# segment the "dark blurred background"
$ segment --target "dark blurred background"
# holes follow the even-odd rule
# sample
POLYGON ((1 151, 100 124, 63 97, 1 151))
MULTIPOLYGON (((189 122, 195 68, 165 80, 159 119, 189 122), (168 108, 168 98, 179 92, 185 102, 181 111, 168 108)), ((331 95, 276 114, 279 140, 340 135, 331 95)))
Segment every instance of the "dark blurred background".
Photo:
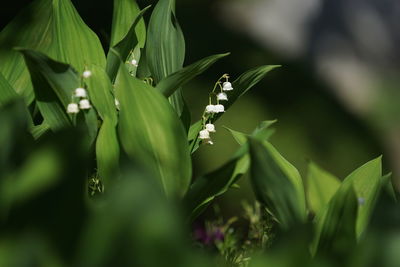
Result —
MULTIPOLYGON (((207 55, 230 51, 231 55, 217 63, 207 72, 185 87, 185 95, 192 111, 192 122, 199 120, 201 113, 207 103, 208 94, 216 80, 224 73, 229 73, 233 79, 246 70, 255 66, 267 64, 279 64, 283 67, 274 71, 229 110, 217 124, 214 146, 201 147, 194 157, 194 174, 199 175, 212 170, 227 160, 238 147, 222 125, 244 132, 251 132, 261 120, 278 119, 272 142, 285 157, 296 166, 304 177, 306 173, 308 160, 312 160, 338 177, 343 178, 360 165, 380 155, 384 154, 385 172, 393 171, 395 180, 399 182, 400 166, 400 106, 399 76, 400 54, 398 48, 400 41, 400 2, 395 0, 199 0, 177 0, 177 16, 186 38, 186 65, 207 55)), ((74 3, 84 20, 99 36, 106 49, 110 34, 113 1, 75 0, 74 3)), ((243 190, 232 190, 220 200, 221 204, 236 210, 241 205, 237 200, 251 198, 247 179, 243 179, 241 183, 243 190)), ((15 0, 0 9, 1 29, 7 24, 28 1, 15 0)), ((156 1, 138 1, 141 8, 156 1)))

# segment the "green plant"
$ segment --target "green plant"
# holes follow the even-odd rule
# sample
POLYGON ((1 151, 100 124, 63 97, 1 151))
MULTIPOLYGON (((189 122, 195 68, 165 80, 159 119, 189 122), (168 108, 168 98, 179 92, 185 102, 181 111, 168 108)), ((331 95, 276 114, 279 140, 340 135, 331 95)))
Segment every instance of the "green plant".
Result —
MULTIPOLYGON (((160 0, 153 9, 147 25, 142 17, 151 7, 140 10, 135 1, 115 0, 110 45, 105 54, 96 34, 87 27, 69 0, 36 0, 0 32, 0 143, 3 148, 0 157, 0 266, 40 265, 59 266, 113 266, 118 265, 153 266, 210 266, 213 258, 196 251, 187 239, 189 226, 217 198, 233 187, 244 174, 250 171, 253 190, 259 202, 253 212, 247 207, 247 216, 251 223, 246 245, 240 246, 231 223, 218 223, 226 235, 215 245, 228 264, 257 265, 257 258, 251 262, 249 257, 259 251, 267 253, 259 261, 272 265, 330 263, 337 257, 348 264, 362 261, 358 258, 363 249, 360 242, 367 240, 367 227, 383 188, 389 188, 390 194, 395 195, 388 175, 382 176, 381 158, 374 159, 357 169, 342 181, 311 163, 305 185, 299 172, 273 146, 268 140, 275 130, 271 127, 276 121, 264 121, 249 135, 227 128, 239 145, 237 152, 224 164, 212 172, 196 178, 192 177, 191 155, 203 144, 212 144, 211 134, 216 130, 214 123, 242 96, 278 65, 265 65, 247 71, 231 82, 229 75, 223 74, 216 82, 204 106, 204 114, 192 125, 190 110, 183 97, 186 84, 229 53, 210 56, 184 67, 185 41, 176 17, 174 0, 160 0), (267 245, 266 234, 275 237, 267 245), (284 238, 293 237, 290 243, 284 238)), ((393 199, 391 205, 399 207, 393 199)))

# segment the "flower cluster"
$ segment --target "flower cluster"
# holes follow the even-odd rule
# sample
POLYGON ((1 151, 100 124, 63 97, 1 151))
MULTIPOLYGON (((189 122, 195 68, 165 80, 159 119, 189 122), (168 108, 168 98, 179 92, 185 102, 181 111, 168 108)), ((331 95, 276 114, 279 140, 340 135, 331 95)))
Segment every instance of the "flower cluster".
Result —
MULTIPOLYGON (((82 86, 83 87, 76 88, 72 96, 72 100, 70 104, 68 104, 67 109, 67 113, 73 114, 77 114, 81 110, 86 110, 91 108, 91 105, 89 100, 88 99, 88 95, 86 89, 82 86)), ((85 70, 82 75, 83 78, 89 78, 92 74, 90 70, 85 70)))
POLYGON ((224 105, 220 104, 220 101, 228 101, 228 96, 226 92, 233 90, 232 84, 228 81, 229 77, 229 74, 225 74, 219 78, 214 87, 212 91, 209 95, 209 103, 206 107, 203 113, 202 117, 202 121, 203 127, 199 134, 199 138, 205 143, 210 145, 214 144, 211 138, 210 133, 216 133, 215 126, 212 122, 215 114, 225 112, 225 108, 224 105), (215 99, 217 103, 213 104, 213 99, 215 99), (220 80, 225 79, 226 81, 222 83, 220 80), (217 93, 216 91, 219 87, 220 91, 217 93))

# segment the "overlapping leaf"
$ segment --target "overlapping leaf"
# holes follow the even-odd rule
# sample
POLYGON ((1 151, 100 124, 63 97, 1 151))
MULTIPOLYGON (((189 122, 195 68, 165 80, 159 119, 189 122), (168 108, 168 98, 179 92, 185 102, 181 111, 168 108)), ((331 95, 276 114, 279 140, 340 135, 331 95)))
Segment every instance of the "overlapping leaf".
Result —
MULTIPOLYGON (((23 49, 21 52, 24 56, 27 66, 29 70, 34 88, 36 102, 41 113, 45 121, 53 131, 72 125, 72 117, 67 115, 66 110, 67 105, 71 102, 74 90, 78 87, 82 86, 80 82, 80 78, 76 71, 69 65, 59 62, 53 60, 39 52, 23 49)), ((93 142, 97 134, 97 116, 94 110, 92 109, 87 111, 83 111, 84 115, 80 115, 81 113, 77 116, 78 121, 83 121, 87 129, 89 143, 93 142)))
POLYGON ((311 251, 312 255, 329 252, 339 254, 346 254, 351 250, 356 242, 356 226, 358 205, 357 196, 354 190, 352 183, 346 183, 340 187, 330 201, 328 206, 325 207, 317 217, 315 234, 314 239, 311 245, 311 251))
POLYGON ((307 185, 307 198, 308 204, 311 210, 317 215, 328 203, 337 190, 340 186, 341 182, 338 178, 327 172, 311 161, 308 166, 307 185))
MULTIPOLYGON (((122 40, 128 33, 131 29, 134 21, 138 16, 140 9, 137 4, 135 0, 114 0, 113 16, 111 32, 111 42, 110 47, 114 46, 122 40)), ((138 23, 134 27, 139 46, 141 48, 143 48, 146 40, 146 30, 144 21, 141 17, 138 23)))
MULTIPOLYGON (((156 84, 157 84, 164 78, 182 68, 184 62, 185 52, 185 43, 183 34, 175 15, 175 0, 160 0, 155 7, 151 16, 148 28, 146 51, 146 60, 151 74, 156 84)), ((170 97, 171 104, 177 112, 179 116, 181 116, 185 105, 180 88, 170 97)))
POLYGON ((368 162, 354 171, 348 176, 344 180, 339 188, 327 205, 320 212, 316 218, 316 232, 312 246, 312 252, 315 253, 319 250, 331 246, 335 239, 340 237, 346 239, 349 243, 358 240, 368 225, 369 219, 382 186, 383 186, 381 170, 381 157, 378 158, 368 162), (343 226, 342 230, 338 229, 343 226))
POLYGON ((167 97, 174 93, 176 90, 195 77, 199 75, 207 69, 218 60, 223 57, 229 55, 229 52, 224 54, 219 54, 207 57, 196 62, 166 77, 159 82, 156 87, 161 92, 167 97))
POLYGON ((254 191, 259 201, 264 204, 280 223, 282 228, 287 229, 296 224, 304 222, 306 218, 306 210, 304 189, 301 177, 296 168, 283 158, 273 146, 266 141, 261 142, 253 138, 249 138, 251 165, 251 179, 254 191))
MULTIPOLYGON (((247 172, 250 165, 248 150, 246 134, 229 129, 235 138, 236 134, 240 140, 239 144, 242 146, 229 161, 214 171, 198 178, 195 181, 191 186, 184 200, 187 209, 190 214, 190 220, 192 220, 198 216, 211 202, 214 198, 226 192, 241 176, 247 172)), ((250 136, 251 136, 260 140, 265 140, 269 138, 272 130, 270 127, 275 121, 264 121, 256 128, 250 136)))
POLYGON ((176 113, 163 95, 154 88, 146 84, 142 81, 130 76, 125 67, 121 66, 115 85, 116 95, 120 102, 120 107, 118 131, 122 146, 126 153, 132 158, 140 161, 152 170, 159 179, 165 191, 168 196, 183 196, 187 189, 191 178, 191 161, 188 149, 186 135, 183 127, 176 113))
POLYGON ((114 97, 112 94, 112 85, 110 80, 105 71, 98 66, 92 65, 90 68, 92 75, 85 80, 91 101, 103 121, 96 140, 96 157, 98 173, 101 180, 105 186, 105 190, 108 190, 112 180, 116 178, 117 174, 120 150, 117 136, 116 127, 118 120, 117 110, 114 97))
MULTIPOLYGON (((114 81, 121 63, 121 58, 124 63, 127 60, 132 50, 136 47, 140 48, 141 43, 139 42, 144 42, 143 36, 138 36, 138 28, 143 21, 142 17, 144 13, 149 7, 147 7, 141 11, 136 13, 137 14, 132 23, 127 33, 121 39, 121 40, 111 47, 109 52, 107 56, 107 61, 106 70, 111 80, 114 81)), ((137 51, 136 54, 136 60, 139 61, 138 53, 141 51, 137 51)), ((129 8, 127 5, 125 8, 129 8)))

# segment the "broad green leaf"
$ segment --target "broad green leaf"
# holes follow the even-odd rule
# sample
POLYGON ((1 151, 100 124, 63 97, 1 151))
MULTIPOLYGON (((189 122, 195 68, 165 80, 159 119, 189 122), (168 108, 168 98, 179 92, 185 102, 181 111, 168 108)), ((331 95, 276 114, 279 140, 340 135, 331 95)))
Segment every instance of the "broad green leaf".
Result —
MULTIPOLYGON (((184 62, 185 52, 185 43, 183 34, 175 15, 175 0, 159 0, 152 13, 149 24, 148 29, 146 49, 146 58, 148 67, 156 84, 157 84, 164 78, 182 68, 184 62)), ((180 88, 170 97, 170 102, 178 114, 180 117, 183 110, 184 102, 180 88)))
POLYGON ((266 141, 261 142, 253 138, 249 138, 251 165, 251 179, 254 191, 260 202, 264 204, 281 224, 282 228, 287 229, 294 225, 304 222, 306 218, 306 212, 305 197, 302 179, 296 168, 283 158, 273 146, 266 141))
POLYGON ((333 240, 339 237, 347 238, 349 244, 353 240, 359 239, 367 226, 370 217, 382 186, 381 161, 381 156, 375 159, 366 163, 354 171, 346 177, 337 191, 328 204, 316 217, 316 234, 311 248, 313 253, 322 248, 326 249, 332 246, 333 240), (346 226, 347 231, 340 232, 337 228, 346 226), (346 195, 350 194, 350 190, 352 197, 346 195), (354 199, 350 201, 349 198, 354 199))
POLYGON ((274 124, 277 120, 271 120, 269 121, 262 121, 253 132, 252 134, 246 134, 229 128, 224 126, 224 128, 228 130, 232 135, 235 140, 239 145, 244 145, 247 141, 247 137, 251 136, 261 141, 266 140, 268 140, 274 132, 274 128, 269 127, 274 124))
POLYGON ((99 133, 96 140, 96 159, 99 176, 105 187, 105 191, 109 189, 109 185, 114 181, 115 181, 118 175, 118 167, 119 161, 120 151, 116 129, 115 123, 108 116, 104 119, 100 128, 99 133))
MULTIPOLYGON (((224 105, 226 110, 240 97, 243 95, 262 79, 268 72, 276 68, 280 67, 280 65, 265 65, 247 71, 238 77, 232 84, 234 90, 228 94, 229 101, 224 105)), ((189 132, 188 139, 190 143, 191 153, 194 153, 198 149, 200 141, 198 138, 198 134, 202 126, 201 121, 199 121, 190 126, 189 132)), ((214 123, 222 115, 219 113, 211 119, 214 123)))
MULTIPOLYGON (((198 216, 210 203, 214 198, 224 193, 235 184, 240 177, 247 172, 250 164, 247 142, 245 134, 235 131, 240 136, 239 139, 245 138, 244 142, 239 144, 242 145, 230 160, 214 171, 198 178, 193 183, 185 197, 184 202, 192 220, 198 216)), ((262 121, 253 132, 253 133, 246 136, 251 136, 260 140, 266 140, 269 136, 267 129, 276 121, 262 121)))
POLYGON ((116 95, 120 102, 120 106, 118 131, 122 147, 130 158, 138 160, 145 164, 158 176, 167 196, 183 196, 189 185, 191 177, 191 159, 187 144, 186 133, 176 113, 163 95, 154 88, 148 85, 142 81, 130 76, 124 66, 121 66, 119 72, 115 85, 116 95))
MULTIPOLYGON (((19 49, 24 57, 31 76, 32 82, 34 87, 35 97, 38 107, 45 121, 51 130, 55 131, 72 125, 72 120, 73 116, 68 116, 66 112, 67 105, 73 100, 73 93, 76 88, 83 86, 80 82, 79 76, 71 66, 60 62, 55 61, 43 54, 35 51, 24 49, 19 49)), ((87 111, 81 111, 77 117, 78 121, 83 121, 87 129, 89 143, 93 142, 97 134, 97 118, 95 110, 91 109, 87 111)))
POLYGON ((197 178, 189 190, 183 201, 185 204, 186 208, 190 215, 189 217, 192 222, 197 216, 203 212, 205 208, 209 205, 214 198, 224 193, 236 182, 239 177, 247 171, 249 164, 249 159, 247 155, 237 155, 222 166, 216 170, 201 177, 197 178))
MULTIPOLYGON (((109 52, 107 56, 107 63, 106 70, 111 80, 114 81, 121 63, 121 58, 124 63, 127 60, 130 53, 139 43, 140 41, 135 30, 142 20, 143 13, 151 6, 149 6, 137 13, 137 15, 134 19, 132 24, 130 28, 126 34, 121 40, 111 47, 109 52)), ((136 57, 136 60, 139 61, 139 57, 136 57)))
POLYGON ((370 217, 375 205, 380 192, 383 185, 382 180, 382 169, 381 156, 375 159, 368 162, 362 166, 357 169, 348 176, 347 176, 343 182, 343 184, 347 184, 352 183, 360 205, 358 209, 357 222, 356 228, 357 238, 359 238, 365 230, 369 222, 370 217))
POLYGON ((17 98, 18 96, 18 95, 2 74, 1 72, 0 75, 0 106, 1 106, 13 99, 17 98))
POLYGON ((356 240, 356 226, 358 205, 357 196, 351 182, 347 183, 343 183, 332 198, 329 203, 316 218, 316 227, 314 239, 311 245, 311 252, 314 256, 316 253, 345 254, 352 250, 356 240))
POLYGON ((94 65, 90 67, 92 75, 85 80, 90 99, 93 105, 99 114, 103 122, 100 128, 96 141, 96 159, 99 176, 105 187, 105 190, 108 190, 110 184, 118 174, 117 171, 118 167, 120 150, 116 130, 116 126, 118 122, 118 116, 114 97, 112 94, 112 84, 106 72, 100 67, 94 65))
POLYGON ((74 70, 69 65, 54 61, 39 52, 28 50, 20 50, 23 55, 24 55, 27 67, 30 72, 31 78, 34 88, 36 103, 45 121, 53 131, 72 125, 72 120, 68 116, 66 112, 66 107, 70 102, 75 88, 79 87, 79 81, 78 76, 74 70))
POLYGON ((326 206, 341 184, 340 180, 331 174, 327 172, 311 161, 308 166, 307 185, 307 199, 309 207, 316 215, 326 206))
POLYGON ((185 44, 183 34, 175 16, 175 0, 160 0, 155 7, 151 16, 148 28, 146 51, 146 56, 148 61, 148 65, 155 81, 157 84, 164 78, 182 68, 185 54, 185 44))
POLYGON ((21 54, 13 50, 13 47, 22 47, 40 51, 57 60, 70 64, 80 72, 89 64, 96 64, 101 66, 105 66, 105 55, 98 37, 87 26, 82 20, 70 0, 37 0, 28 6, 9 24, 4 28, 0 34, 0 70, 12 86, 17 92, 25 97, 27 103, 31 103, 33 99, 33 91, 28 71, 25 65, 21 54))
POLYGON ((196 62, 164 78, 157 84, 156 88, 161 92, 167 97, 171 96, 176 90, 191 80, 205 71, 219 59, 229 55, 231 53, 227 53, 223 54, 219 54, 207 57, 196 62))
MULTIPOLYGON (((111 32, 111 42, 110 47, 114 46, 126 37, 128 33, 131 29, 133 25, 132 22, 138 17, 141 12, 135 0, 114 0, 113 17, 111 32)), ((143 48, 146 40, 146 30, 144 21, 141 17, 134 27, 139 46, 141 48, 143 48)))
POLYGON ((92 75, 88 78, 84 79, 87 86, 87 90, 89 94, 90 100, 103 121, 107 116, 116 127, 117 122, 117 110, 114 97, 112 93, 113 88, 110 80, 105 71, 100 67, 93 64, 90 68, 92 75))

